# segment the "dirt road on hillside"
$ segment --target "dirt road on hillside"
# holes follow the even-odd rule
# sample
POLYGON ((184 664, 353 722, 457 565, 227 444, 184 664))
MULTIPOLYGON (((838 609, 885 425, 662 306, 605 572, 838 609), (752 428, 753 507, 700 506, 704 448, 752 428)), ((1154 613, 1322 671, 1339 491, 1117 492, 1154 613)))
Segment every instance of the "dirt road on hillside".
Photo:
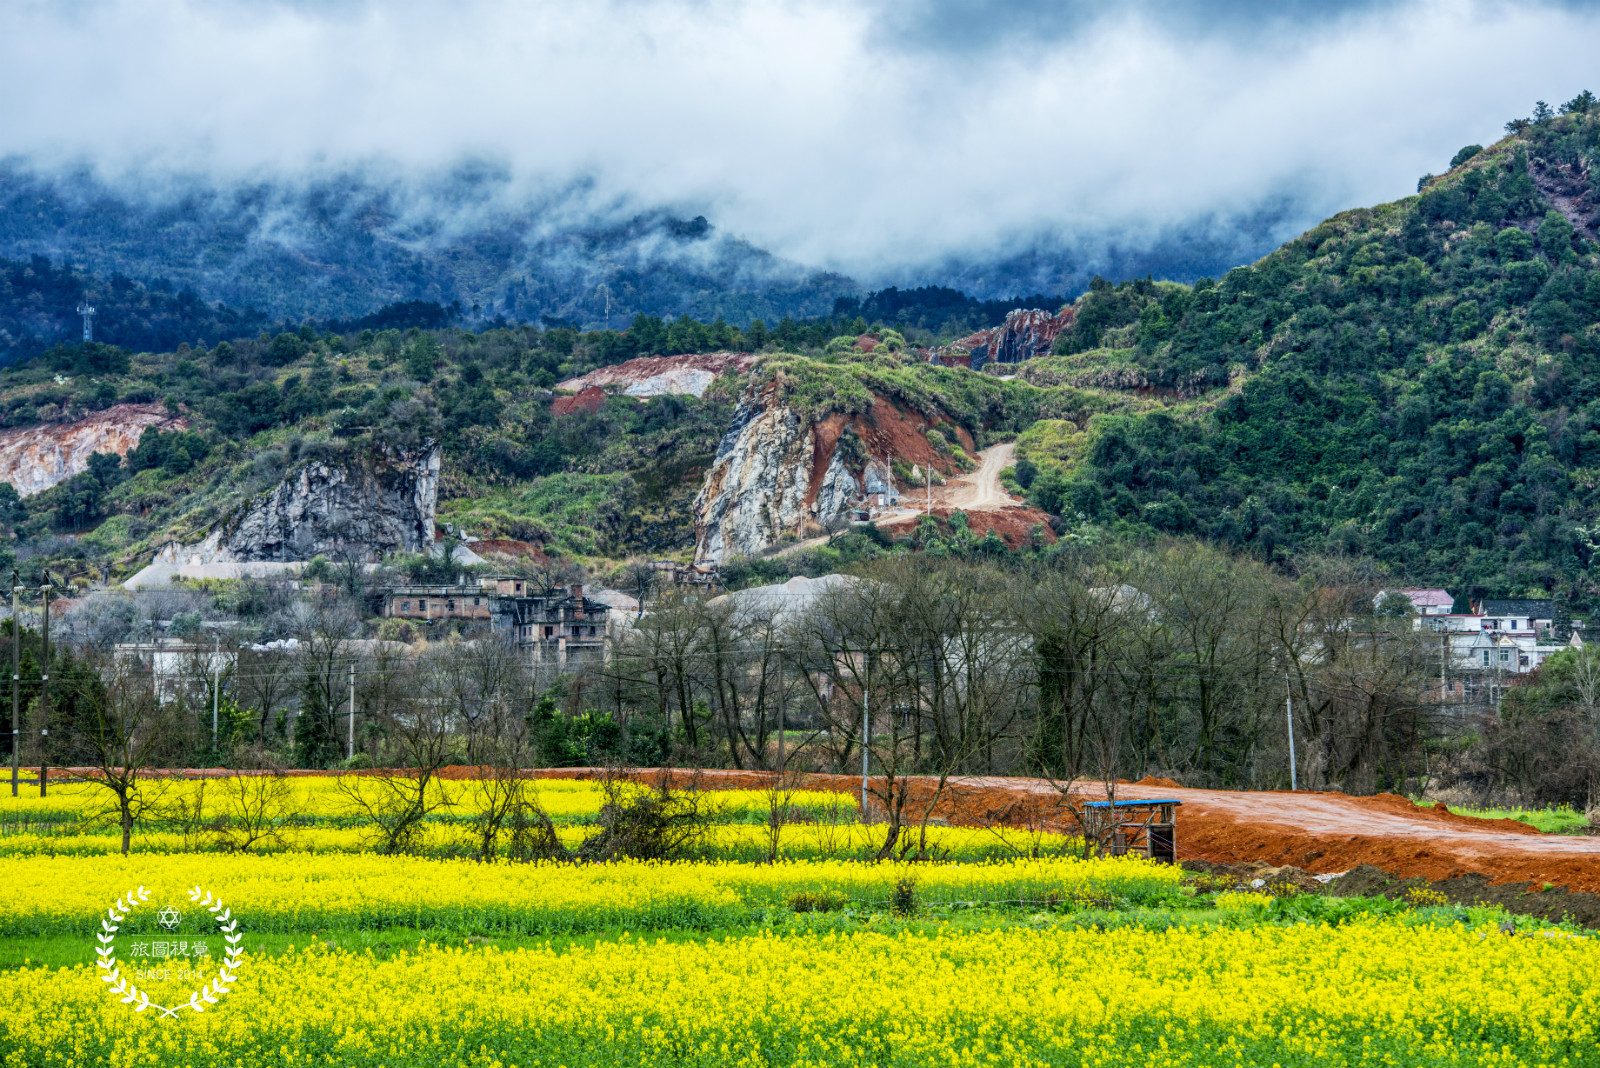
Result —
MULTIPOLYGON (((1181 857, 1218 863, 1291 865, 1316 873, 1343 872, 1368 863, 1398 875, 1438 880, 1476 871, 1494 882, 1531 882, 1536 892, 1544 883, 1600 893, 1600 838, 1545 834, 1512 820, 1482 820, 1450 813, 1445 807, 1421 808, 1394 794, 1358 797, 1334 793, 1247 792, 1181 788, 1148 781, 1117 786, 1118 799, 1171 798, 1180 801, 1177 843, 1181 857)), ((934 812, 955 825, 1034 826, 1062 830, 1074 829, 1054 787, 1042 780, 1014 778, 971 778, 954 784, 934 812)), ((705 785, 725 788, 762 786, 769 776, 752 772, 708 771, 700 773, 705 785)), ((859 794, 859 777, 821 775, 809 777, 811 787, 859 794)), ((540 774, 586 778, 597 773, 578 769, 540 774)), ((1083 785, 1084 794, 1103 800, 1100 784, 1083 785)))
POLYGON ((999 481, 1000 471, 1014 463, 1015 444, 1009 442, 992 446, 978 453, 980 465, 976 470, 949 482, 938 495, 938 502, 950 508, 966 511, 994 510, 1016 506, 1018 502, 1001 488, 999 481))

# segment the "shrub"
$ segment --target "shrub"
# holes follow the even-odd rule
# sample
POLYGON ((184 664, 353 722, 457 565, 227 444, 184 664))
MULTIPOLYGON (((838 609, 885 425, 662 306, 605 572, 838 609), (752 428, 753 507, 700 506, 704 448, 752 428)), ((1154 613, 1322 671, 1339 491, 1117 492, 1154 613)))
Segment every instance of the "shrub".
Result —
POLYGON ((816 890, 814 891, 803 891, 791 894, 786 899, 786 904, 794 913, 827 912, 836 911, 845 907, 848 902, 847 896, 838 890, 816 890))

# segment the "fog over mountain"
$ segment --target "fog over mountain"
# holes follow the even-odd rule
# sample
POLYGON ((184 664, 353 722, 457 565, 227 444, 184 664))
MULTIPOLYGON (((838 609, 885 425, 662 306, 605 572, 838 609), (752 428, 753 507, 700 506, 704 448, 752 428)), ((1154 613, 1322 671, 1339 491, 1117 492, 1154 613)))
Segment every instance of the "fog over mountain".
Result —
POLYGON ((1145 2, 1119 6, 977 2, 736 4, 711 0, 631 0, 583 5, 476 0, 453 4, 88 0, 70 5, 27 1, 0 9, 0 94, 19 105, 0 110, 0 256, 33 253, 194 284, 202 294, 286 314, 346 314, 384 299, 451 299, 597 322, 609 291, 613 312, 749 316, 825 312, 836 294, 887 284, 950 283, 981 297, 1078 290, 1093 272, 1190 278, 1252 259, 1335 209, 1403 197, 1465 142, 1487 142, 1537 98, 1564 99, 1583 86, 1551 83, 1589 68, 1600 41, 1600 16, 1589 5, 1431 2, 1304 4, 1145 2))

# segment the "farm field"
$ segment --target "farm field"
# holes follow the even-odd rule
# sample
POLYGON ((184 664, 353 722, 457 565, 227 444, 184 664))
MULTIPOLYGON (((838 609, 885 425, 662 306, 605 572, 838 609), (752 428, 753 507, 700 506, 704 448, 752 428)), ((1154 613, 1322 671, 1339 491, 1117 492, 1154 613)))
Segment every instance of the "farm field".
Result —
MULTIPOLYGON (((1600 998, 1600 946, 1589 932, 1414 892, 1399 900, 1239 891, 1231 878, 1198 875, 1133 857, 1082 859, 1080 841, 1065 836, 934 826, 929 860, 869 862, 884 828, 863 824, 849 795, 794 792, 774 863, 768 863, 767 792, 720 790, 706 796, 706 832, 684 859, 590 862, 474 860, 471 784, 449 783, 460 804, 444 809, 406 853, 383 855, 341 803, 334 779, 290 779, 296 819, 266 852, 219 852, 218 811, 207 834, 144 822, 127 857, 87 787, 54 787, 49 798, 0 799, 0 994, 13 1009, 0 1020, 0 1063, 36 1065, 344 1064, 369 1066, 696 1065, 1356 1065, 1600 1064, 1593 1021, 1600 998), (225 964, 222 916, 236 918, 243 946, 227 988, 195 1012, 186 1003, 225 964), (136 992, 125 1004, 111 978, 136 992), (157 908, 177 904, 170 927, 157 908)), ((565 844, 574 849, 603 822, 604 791, 592 781, 541 781, 538 796, 565 844)), ((198 786, 181 782, 174 795, 192 806, 198 786)))

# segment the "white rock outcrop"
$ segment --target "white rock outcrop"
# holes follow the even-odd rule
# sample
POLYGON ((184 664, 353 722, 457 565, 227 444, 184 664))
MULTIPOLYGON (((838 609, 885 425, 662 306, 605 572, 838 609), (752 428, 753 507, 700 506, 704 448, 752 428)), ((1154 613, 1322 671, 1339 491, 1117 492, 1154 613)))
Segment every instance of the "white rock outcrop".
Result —
POLYGON ((136 446, 145 430, 153 427, 164 430, 188 428, 187 420, 175 417, 161 404, 121 404, 89 414, 71 423, 46 423, 0 430, 0 482, 9 482, 24 497, 43 491, 87 469, 89 457, 98 451, 123 455, 136 446))
POLYGON ((716 564, 736 555, 755 555, 769 547, 808 518, 822 523, 841 513, 860 488, 836 452, 831 456, 814 499, 809 499, 816 448, 815 433, 792 409, 747 398, 739 407, 733 426, 725 436, 694 504, 697 530, 696 562, 716 564))
POLYGON ((362 561, 376 560, 388 552, 432 552, 435 540, 435 509, 441 459, 440 446, 432 442, 412 453, 374 458, 370 463, 334 465, 314 460, 294 470, 271 490, 245 503, 212 529, 203 541, 187 546, 169 545, 155 558, 157 563, 197 565, 249 561, 308 561, 320 553, 337 559, 351 554, 362 561))

